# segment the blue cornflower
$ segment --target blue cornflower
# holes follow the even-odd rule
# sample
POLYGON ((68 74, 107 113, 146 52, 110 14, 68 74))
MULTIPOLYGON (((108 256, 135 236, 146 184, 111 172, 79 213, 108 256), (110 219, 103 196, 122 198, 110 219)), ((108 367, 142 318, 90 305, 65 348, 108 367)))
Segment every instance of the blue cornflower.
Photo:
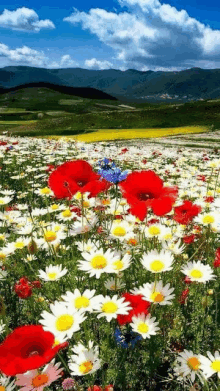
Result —
POLYGON ((123 348, 130 348, 131 346, 133 349, 138 341, 143 339, 142 336, 135 333, 133 331, 127 332, 122 333, 120 329, 118 328, 116 328, 114 335, 115 336, 115 340, 118 346, 120 346, 123 348))
POLYGON ((107 180, 107 181, 112 182, 115 184, 117 184, 126 178, 128 174, 128 171, 121 172, 120 168, 116 167, 114 162, 110 162, 110 160, 106 158, 104 158, 103 161, 100 161, 99 164, 101 168, 100 169, 98 172, 101 176, 107 180))

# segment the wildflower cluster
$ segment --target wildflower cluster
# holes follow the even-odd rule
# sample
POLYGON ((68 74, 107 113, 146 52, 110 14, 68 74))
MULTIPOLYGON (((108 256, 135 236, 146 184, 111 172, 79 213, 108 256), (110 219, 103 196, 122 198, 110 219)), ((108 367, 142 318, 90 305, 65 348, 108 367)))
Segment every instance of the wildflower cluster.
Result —
POLYGON ((0 137, 0 321, 0 391, 40 391, 44 389, 120 391, 153 389, 155 383, 160 389, 177 390, 214 390, 220 388, 220 342, 218 301, 219 297, 220 255, 220 181, 219 177, 220 161, 214 153, 168 150, 144 146, 119 147, 109 144, 87 144, 63 141, 0 137))

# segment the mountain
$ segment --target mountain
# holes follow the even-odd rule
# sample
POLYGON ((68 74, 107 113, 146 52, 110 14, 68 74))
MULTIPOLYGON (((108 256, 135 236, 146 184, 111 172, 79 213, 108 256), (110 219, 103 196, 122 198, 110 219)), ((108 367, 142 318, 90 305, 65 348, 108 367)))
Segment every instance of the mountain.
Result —
POLYGON ((21 66, 12 66, 0 68, 0 88, 11 88, 26 84, 43 82, 55 85, 78 88, 89 87, 103 92, 121 100, 135 101, 153 99, 195 99, 210 99, 220 97, 220 69, 209 69, 193 68, 177 72, 148 71, 144 72, 131 69, 124 71, 112 69, 104 70, 90 70, 79 68, 55 69, 49 69, 21 66))
POLYGON ((4 87, 0 87, 0 94, 3 94, 29 88, 45 88, 66 94, 85 98, 94 99, 101 99, 116 100, 116 98, 111 96, 108 94, 102 91, 89 87, 73 87, 55 84, 39 81, 41 82, 33 82, 29 83, 21 84, 20 85, 8 88, 4 87))

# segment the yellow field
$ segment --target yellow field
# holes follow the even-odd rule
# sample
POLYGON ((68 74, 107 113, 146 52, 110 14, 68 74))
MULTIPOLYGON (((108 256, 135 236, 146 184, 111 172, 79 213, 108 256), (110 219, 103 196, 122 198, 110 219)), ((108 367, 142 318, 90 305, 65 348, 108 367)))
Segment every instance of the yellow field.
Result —
MULTIPOLYGON (((125 139, 155 138, 159 137, 163 137, 171 135, 190 133, 201 133, 206 132, 210 130, 205 127, 195 126, 188 126, 186 127, 169 128, 159 129, 116 129, 103 129, 93 132, 85 134, 73 136, 65 136, 65 139, 74 139, 78 141, 87 142, 107 141, 125 139)), ((58 139, 62 136, 50 136, 50 138, 54 138, 58 139)))

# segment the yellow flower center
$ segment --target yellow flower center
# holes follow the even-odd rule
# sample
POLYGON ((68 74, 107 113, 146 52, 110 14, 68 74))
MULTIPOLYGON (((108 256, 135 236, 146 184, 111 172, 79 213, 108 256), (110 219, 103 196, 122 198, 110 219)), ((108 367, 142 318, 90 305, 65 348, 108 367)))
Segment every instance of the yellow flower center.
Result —
POLYGON ((173 234, 169 233, 163 236, 165 237, 162 237, 166 240, 172 239, 172 235, 173 234))
POLYGON ((137 240, 133 238, 131 238, 128 240, 128 244, 135 246, 137 244, 137 240))
POLYGON ((0 200, 0 204, 4 205, 5 203, 5 201, 1 199, 0 200))
POLYGON ((82 196, 82 193, 81 192, 77 192, 74 196, 75 199, 77 200, 81 200, 82 196))
POLYGON ((102 307, 102 311, 106 313, 115 313, 117 311, 118 307, 115 303, 111 302, 106 302, 102 307))
POLYGON ((89 201, 84 201, 83 204, 84 207, 86 208, 90 206, 90 205, 89 201))
POLYGON ((17 242, 14 244, 16 248, 20 249, 24 247, 26 245, 22 242, 17 242))
POLYGON ((59 331, 64 331, 69 330, 72 326, 74 322, 74 320, 73 316, 66 314, 59 316, 58 319, 56 321, 56 329, 59 331))
POLYGON ((0 386, 0 391, 5 391, 6 390, 4 386, 0 386))
POLYGON ((68 209, 62 212, 62 216, 68 218, 69 216, 70 218, 72 214, 70 210, 68 209))
POLYGON ((154 236, 158 235, 160 232, 160 228, 156 226, 152 226, 154 225, 150 226, 148 230, 151 235, 154 236))
POLYGON ((49 279, 53 280, 57 277, 57 273, 55 272, 50 272, 52 273, 47 273, 47 275, 49 278, 49 279))
POLYGON ((195 269, 191 271, 190 274, 191 277, 199 279, 203 277, 203 273, 199 270, 195 269))
POLYGON ((84 374, 86 374, 92 370, 93 369, 93 365, 91 361, 87 361, 83 363, 79 366, 79 368, 80 372, 84 374))
POLYGON ((107 266, 107 262, 105 257, 101 255, 98 255, 94 257, 93 258, 91 261, 91 266, 95 269, 102 269, 106 267, 107 266))
POLYGON ((4 234, 0 234, 0 240, 5 240, 5 238, 4 234))
POLYGON ((47 375, 45 374, 40 374, 36 376, 32 379, 32 384, 34 388, 40 387, 41 386, 47 383, 49 379, 47 375))
POLYGON ((44 194, 50 194, 51 192, 51 191, 48 187, 44 187, 46 188, 41 189, 41 193, 44 194))
POLYGON ((123 267, 124 266, 122 261, 121 260, 117 260, 119 261, 116 261, 113 263, 114 267, 114 269, 119 270, 121 270, 123 267))
POLYGON ((163 262, 159 260, 154 260, 156 261, 151 262, 150 267, 153 272, 159 272, 164 269, 165 266, 163 262))
POLYGON ((110 204, 110 200, 103 200, 100 202, 104 205, 109 205, 110 204))
POLYGON ((76 298, 74 303, 76 308, 79 309, 83 307, 84 308, 88 307, 90 303, 89 299, 87 297, 83 296, 76 298))
POLYGON ((0 253, 0 258, 1 260, 5 260, 6 256, 4 253, 0 253))
POLYGON ((164 295, 163 295, 159 292, 155 292, 151 294, 150 299, 154 302, 159 302, 157 303, 164 301, 164 295))
POLYGON ((216 360, 212 362, 211 367, 214 371, 219 372, 220 372, 220 360, 216 360))
POLYGON ((51 242, 55 240, 56 240, 57 236, 55 232, 53 231, 49 231, 45 232, 45 239, 47 242, 51 242))
POLYGON ((202 220, 204 224, 210 224, 214 222, 214 217, 210 215, 205 215, 207 216, 204 216, 202 220))
POLYGON ((187 361, 187 366, 188 364, 189 368, 195 371, 197 371, 199 369, 200 365, 200 361, 195 357, 190 357, 187 361))
POLYGON ((149 329, 149 326, 143 322, 142 322, 138 325, 137 330, 141 333, 147 333, 149 329))
POLYGON ((126 229, 122 227, 119 226, 119 227, 114 228, 112 233, 114 234, 112 235, 119 236, 125 236, 126 234, 126 229))
POLYGON ((51 205, 51 209, 53 210, 57 210, 59 207, 60 206, 56 204, 52 204, 54 205, 51 205))

